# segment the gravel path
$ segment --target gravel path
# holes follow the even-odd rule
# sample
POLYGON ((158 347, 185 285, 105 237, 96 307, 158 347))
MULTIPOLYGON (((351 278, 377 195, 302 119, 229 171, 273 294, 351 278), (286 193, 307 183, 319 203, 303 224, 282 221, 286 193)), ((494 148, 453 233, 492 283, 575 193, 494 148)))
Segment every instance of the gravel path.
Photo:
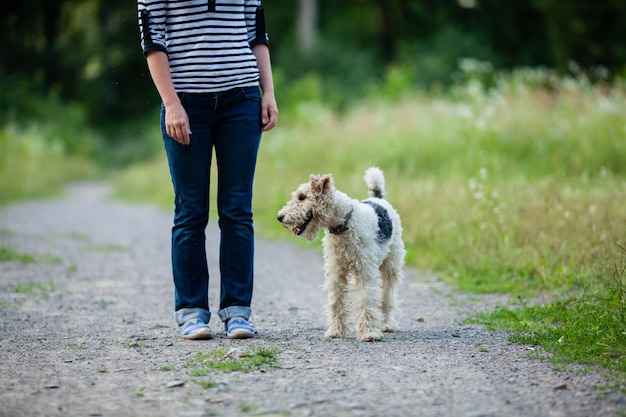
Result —
MULTIPOLYGON (((548 363, 527 358, 532 347, 509 344, 506 334, 488 332, 481 326, 458 324, 470 312, 491 307, 503 298, 466 296, 453 291, 432 277, 409 270, 401 289, 400 332, 387 335, 383 343, 358 343, 352 333, 346 340, 324 340, 325 327, 322 258, 318 247, 304 248, 291 242, 257 241, 255 294, 252 321, 259 333, 256 339, 233 341, 224 338, 215 313, 211 326, 217 337, 209 341, 186 341, 180 338, 173 317, 169 254, 171 214, 156 207, 113 202, 106 198, 108 187, 87 184, 70 187, 65 198, 40 202, 23 202, 0 210, 0 246, 46 258, 38 263, 1 262, 0 272, 0 416, 246 416, 431 416, 456 417, 523 416, 614 416, 626 414, 626 399, 618 393, 593 388, 607 383, 598 374, 553 370, 548 363), (280 368, 246 373, 213 373, 204 377, 190 376, 184 366, 198 352, 208 352, 219 347, 236 348, 278 347, 280 368), (217 387, 205 389, 196 382, 209 379, 219 383, 217 387)), ((212 267, 211 304, 217 306, 217 274, 212 267)), ((211 267, 217 264, 217 244, 208 242, 211 267)), ((215 237, 214 223, 208 233, 215 237)))

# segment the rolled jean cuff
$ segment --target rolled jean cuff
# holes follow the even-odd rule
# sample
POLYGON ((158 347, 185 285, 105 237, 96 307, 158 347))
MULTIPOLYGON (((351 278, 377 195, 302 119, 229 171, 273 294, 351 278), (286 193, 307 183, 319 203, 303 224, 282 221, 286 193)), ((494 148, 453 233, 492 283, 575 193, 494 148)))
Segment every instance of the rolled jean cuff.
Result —
POLYGON ((175 319, 179 326, 182 326, 186 321, 197 318, 203 321, 208 324, 210 320, 211 316, 211 312, 207 310, 200 308, 183 308, 175 312, 175 319))
POLYGON ((249 320, 251 315, 251 308, 243 306, 231 306, 226 308, 225 308, 218 311, 218 315, 220 319, 224 322, 226 322, 230 319, 234 317, 242 317, 247 320, 249 320))

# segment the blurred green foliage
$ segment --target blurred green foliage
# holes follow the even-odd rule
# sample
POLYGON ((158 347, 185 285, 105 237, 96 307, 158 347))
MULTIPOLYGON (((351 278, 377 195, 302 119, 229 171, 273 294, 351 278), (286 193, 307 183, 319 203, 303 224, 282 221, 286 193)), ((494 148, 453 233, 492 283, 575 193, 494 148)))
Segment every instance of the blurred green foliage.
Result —
MULTIPOLYGON (((266 0, 264 4, 271 41, 274 68, 279 76, 278 100, 281 107, 289 107, 309 94, 336 108, 342 108, 382 84, 393 89, 385 92, 398 95, 402 90, 445 88, 452 83, 451 76, 463 57, 489 62, 497 69, 543 66, 556 69, 561 75, 570 71, 572 62, 589 74, 602 67, 610 74, 623 74, 626 70, 626 3, 620 0, 579 0, 569 3, 556 0, 533 0, 521 2, 507 2, 500 0, 466 0, 450 1, 428 0, 354 0, 343 2, 327 0, 266 0), (303 36, 298 29, 302 18, 310 20, 312 31, 303 36), (315 14, 301 16, 300 9, 306 3, 312 3, 315 14), (292 89, 306 95, 296 97, 292 89)), ((64 102, 78 102, 85 113, 86 121, 101 128, 107 141, 119 141, 117 123, 143 118, 158 111, 159 98, 151 82, 140 46, 135 0, 25 0, 4 4, 0 22, 3 51, 0 58, 0 125, 15 118, 38 118, 42 112, 30 98, 53 96, 64 102)))

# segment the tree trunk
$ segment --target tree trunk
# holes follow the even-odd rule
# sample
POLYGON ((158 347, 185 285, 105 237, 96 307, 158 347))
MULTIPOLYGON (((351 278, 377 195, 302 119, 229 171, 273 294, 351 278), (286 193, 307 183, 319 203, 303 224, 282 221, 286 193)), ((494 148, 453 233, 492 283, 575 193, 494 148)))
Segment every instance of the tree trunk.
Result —
POLYGON ((297 39, 298 49, 301 54, 307 57, 311 55, 316 43, 317 33, 317 14, 318 0, 299 0, 297 23, 297 39))

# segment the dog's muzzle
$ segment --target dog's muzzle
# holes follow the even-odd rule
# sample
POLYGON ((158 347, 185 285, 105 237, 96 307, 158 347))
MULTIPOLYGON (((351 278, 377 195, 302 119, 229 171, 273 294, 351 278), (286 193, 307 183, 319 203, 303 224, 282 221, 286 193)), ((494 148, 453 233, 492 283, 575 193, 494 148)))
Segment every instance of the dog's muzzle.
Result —
POLYGON ((287 228, 291 228, 292 232, 292 237, 298 236, 302 234, 312 219, 313 218, 313 214, 311 211, 303 223, 294 225, 293 226, 283 223, 285 216, 280 214, 277 218, 277 219, 283 226, 287 228))

